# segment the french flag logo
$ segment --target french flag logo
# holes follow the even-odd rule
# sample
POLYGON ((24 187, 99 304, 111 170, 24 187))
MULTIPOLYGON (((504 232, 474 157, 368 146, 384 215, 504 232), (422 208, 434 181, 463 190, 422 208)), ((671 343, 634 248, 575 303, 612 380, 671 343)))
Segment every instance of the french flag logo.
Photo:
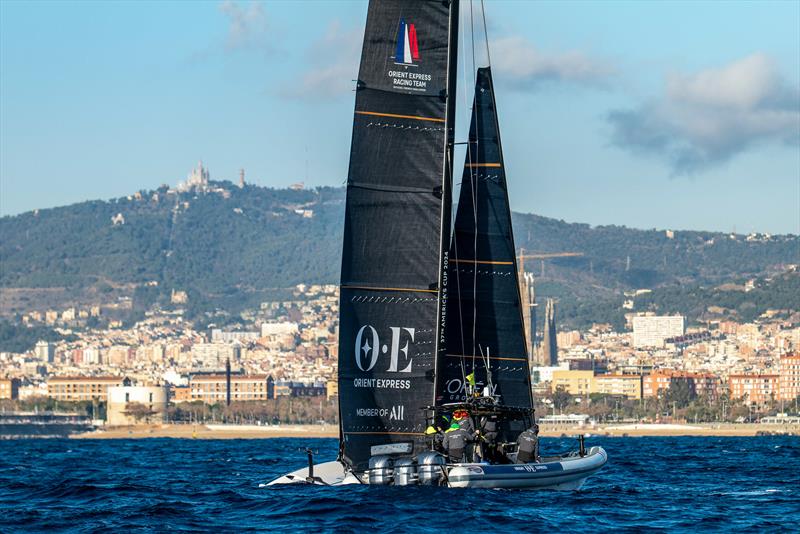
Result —
POLYGON ((396 64, 413 65, 415 61, 419 60, 419 54, 416 30, 414 24, 407 24, 404 19, 400 19, 397 37, 396 52, 394 58, 396 64))

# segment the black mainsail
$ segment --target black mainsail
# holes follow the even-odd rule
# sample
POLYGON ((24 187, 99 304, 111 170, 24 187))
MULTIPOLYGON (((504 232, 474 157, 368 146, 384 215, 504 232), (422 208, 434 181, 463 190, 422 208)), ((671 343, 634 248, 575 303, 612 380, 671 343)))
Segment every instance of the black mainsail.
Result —
POLYGON ((358 80, 347 190, 341 282, 339 350, 340 460, 355 470, 365 469, 374 445, 410 443, 409 453, 424 450, 425 414, 421 407, 432 404, 441 306, 441 265, 446 259, 450 228, 450 172, 453 124, 454 65, 458 3, 439 0, 371 0, 369 7, 358 80))
POLYGON ((466 398, 466 378, 474 372, 476 381, 489 384, 486 361, 491 372, 491 381, 502 405, 532 408, 531 386, 508 194, 491 73, 489 67, 478 69, 468 148, 455 220, 450 256, 447 337, 446 350, 437 375, 437 403, 459 402, 466 398))

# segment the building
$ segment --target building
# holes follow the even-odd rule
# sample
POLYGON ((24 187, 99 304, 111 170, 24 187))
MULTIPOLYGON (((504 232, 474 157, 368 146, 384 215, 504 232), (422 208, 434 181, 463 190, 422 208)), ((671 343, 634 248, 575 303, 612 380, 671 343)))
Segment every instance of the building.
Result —
POLYGON ((572 395, 581 395, 586 396, 593 392, 594 371, 562 370, 561 369, 553 371, 552 375, 551 390, 554 392, 560 388, 572 395))
POLYGON ((244 343, 258 340, 261 336, 260 332, 235 331, 227 332, 217 328, 211 329, 211 341, 215 343, 228 343, 236 341, 244 343))
POLYGON ((199 190, 205 190, 209 187, 210 173, 203 165, 202 161, 200 161, 195 169, 194 168, 187 177, 186 181, 181 183, 177 186, 178 191, 189 191, 194 189, 199 190))
POLYGON ((643 377, 643 397, 657 398, 665 391, 669 389, 674 381, 680 380, 686 382, 692 395, 705 397, 712 401, 718 399, 721 385, 719 377, 715 375, 707 373, 695 373, 666 369, 662 369, 649 373, 643 377))
POLYGON ((188 386, 175 386, 171 388, 170 397, 171 401, 176 404, 191 401, 191 388, 188 386))
POLYGON ((679 337, 684 335, 685 331, 685 316, 637 316, 632 319, 633 327, 633 343, 635 348, 663 348, 666 339, 679 337))
POLYGON ((202 367, 208 369, 220 369, 225 367, 227 361, 235 362, 240 360, 241 354, 241 346, 237 344, 215 343, 199 343, 192 346, 192 359, 202 367))
POLYGON ((296 335, 299 331, 299 327, 297 323, 291 322, 277 322, 275 323, 262 323, 261 328, 261 336, 264 337, 289 335, 296 335))
MULTIPOLYGON (((189 382, 190 394, 190 400, 194 401, 199 400, 209 404, 227 401, 227 378, 225 374, 198 374, 190 376, 189 382)), ((231 374, 230 379, 230 395, 231 401, 243 401, 268 400, 267 375, 237 375, 231 374)))
POLYGON ((188 303, 188 295, 186 291, 172 289, 170 302, 174 304, 184 304, 188 303))
POLYGON ((130 385, 130 380, 123 377, 58 377, 50 378, 47 383, 47 396, 59 401, 89 401, 94 400, 103 401, 107 401, 107 391, 109 387, 114 386, 130 385))
POLYGON ((140 423, 159 423, 163 421, 167 406, 168 396, 168 388, 163 386, 140 386, 122 385, 120 386, 109 386, 107 390, 107 423, 112 426, 119 425, 130 425, 140 423))
POLYGON ((558 362, 557 335, 555 316, 555 301, 552 299, 547 299, 546 305, 542 347, 542 362, 544 366, 556 366, 558 362))
POLYGON ((334 379, 335 380, 328 380, 326 383, 326 396, 327 400, 331 400, 333 398, 338 398, 339 391, 338 386, 338 381, 334 379))
POLYGON ((594 380, 593 393, 605 394, 619 396, 623 396, 630 399, 642 399, 642 375, 613 374, 595 375, 594 380))
POLYGON ((15 400, 19 398, 19 389, 20 383, 19 379, 13 378, 9 379, 8 378, 4 379, 0 379, 0 400, 4 399, 8 399, 15 400))
POLYGON ((708 330, 703 332, 699 332, 686 334, 680 336, 667 338, 664 341, 664 347, 672 351, 682 350, 692 345, 708 341, 712 339, 711 333, 708 330))
POLYGON ((782 356, 780 359, 780 383, 779 398, 788 401, 792 401, 800 397, 800 355, 796 354, 782 356))
POLYGON ((50 343, 42 340, 36 343, 34 351, 35 357, 40 361, 44 363, 54 363, 55 351, 54 345, 50 343))
POLYGON ((104 362, 110 365, 114 365, 124 367, 134 360, 135 352, 136 352, 134 348, 126 345, 115 345, 108 348, 105 355, 104 362))
POLYGON ((528 353, 533 361, 536 331, 536 312, 537 304, 535 298, 535 280, 533 274, 524 272, 524 264, 521 262, 519 274, 521 294, 521 298, 523 309, 523 320, 526 337, 526 341, 528 353))
POLYGON ((304 397, 321 396, 327 394, 327 388, 325 384, 318 383, 310 384, 294 381, 276 381, 274 387, 274 395, 277 397, 283 396, 298 397, 304 397))
POLYGON ((539 418, 538 419, 538 423, 542 425, 563 426, 568 426, 572 427, 577 426, 586 426, 589 421, 589 415, 583 414, 555 414, 551 415, 545 415, 539 418))
POLYGON ((690 376, 693 381, 693 388, 697 397, 704 397, 711 401, 717 401, 720 395, 721 383, 719 376, 709 373, 693 373, 690 376))
POLYGON ((576 330, 571 331, 558 333, 556 337, 557 339, 557 346, 563 348, 568 347, 572 347, 579 344, 583 341, 582 334, 576 330))
POLYGON ((770 374, 734 374, 729 376, 729 381, 730 395, 732 399, 742 399, 746 400, 748 404, 765 405, 778 398, 778 394, 780 385, 780 375, 770 374))
POLYGON ((557 366, 551 367, 533 367, 530 369, 531 373, 532 384, 538 384, 544 382, 552 382, 553 378, 553 372, 561 370, 569 370, 569 363, 563 362, 557 366))
POLYGON ((94 347, 88 347, 83 349, 82 358, 82 364, 98 364, 102 363, 102 359, 101 354, 99 349, 94 347))
POLYGON ((670 388, 673 376, 677 374, 677 372, 669 370, 662 370, 664 369, 650 373, 651 374, 643 376, 643 396, 648 397, 655 398, 659 397, 661 391, 665 391, 670 388))

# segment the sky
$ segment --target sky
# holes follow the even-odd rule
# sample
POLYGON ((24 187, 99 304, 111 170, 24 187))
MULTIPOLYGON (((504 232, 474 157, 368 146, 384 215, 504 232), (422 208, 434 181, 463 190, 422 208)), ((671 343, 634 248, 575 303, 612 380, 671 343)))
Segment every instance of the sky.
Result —
MULTIPOLYGON (((485 7, 488 37, 512 208, 573 222, 647 228, 800 234, 800 1, 756 2, 568 2, 486 0, 485 7)), ((182 181, 200 159, 210 170, 212 179, 236 180, 242 167, 249 182, 269 187, 343 185, 346 180, 356 79, 366 13, 365 1, 203 2, 0 2, 0 216, 93 199, 107 199, 182 181)), ((465 137, 472 97, 472 26, 476 45, 476 67, 487 64, 480 3, 463 2, 458 141, 465 137)))

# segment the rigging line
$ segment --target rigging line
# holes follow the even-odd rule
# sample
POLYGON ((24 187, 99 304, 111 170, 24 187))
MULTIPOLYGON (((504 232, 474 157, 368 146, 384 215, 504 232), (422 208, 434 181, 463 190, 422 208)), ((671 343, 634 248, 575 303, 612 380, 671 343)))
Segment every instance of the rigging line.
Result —
POLYGON ((491 62, 489 50, 488 34, 486 21, 484 4, 484 0, 481 0, 481 7, 483 23, 485 40, 486 49, 487 57, 487 64, 491 69, 491 62))
MULTIPOLYGON (((473 9, 473 0, 470 0, 470 19, 471 41, 473 84, 475 89, 471 121, 474 120, 475 130, 475 137, 478 138, 477 74, 475 59, 475 49, 473 9)), ((470 156, 468 160, 468 166, 470 170, 473 211, 473 254, 477 256, 478 224, 477 218, 478 214, 477 199, 478 194, 477 183, 477 171, 472 165, 473 160, 470 156)), ((473 273, 473 312, 472 339, 473 371, 474 373, 475 362, 474 358, 477 339, 477 282, 478 274, 476 269, 473 273)), ((479 150, 480 146, 476 143, 476 154, 480 154, 479 150)), ((469 127, 471 131, 472 123, 469 127)))
POLYGON ((473 0, 469 0, 470 10, 470 23, 471 45, 473 75, 476 71, 475 48, 475 32, 473 16, 473 0))
MULTIPOLYGON (((463 313, 461 289, 460 276, 459 270, 456 268, 456 280, 458 288, 459 327, 462 353, 466 353, 466 336, 463 313)), ((463 54, 463 69, 462 73, 463 83, 461 84, 462 92, 462 100, 464 108, 468 110, 469 104, 467 97, 467 63, 466 54, 463 54)), ((458 258, 458 247, 455 232, 455 223, 453 225, 454 230, 453 235, 454 251, 456 259, 458 258)), ((465 32, 460 33, 462 50, 466 50, 465 41, 465 32)), ((468 142, 466 155, 468 162, 471 155, 471 146, 468 142)), ((466 372, 464 368, 464 362, 463 359, 461 363, 463 379, 466 381, 466 372)), ((462 196, 460 188, 459 193, 459 207, 461 203, 460 200, 462 196)), ((463 170, 462 168, 462 188, 463 186, 463 170)), ((456 220, 458 215, 458 209, 456 209, 456 220)), ((475 354, 473 349, 472 354, 475 354)))

